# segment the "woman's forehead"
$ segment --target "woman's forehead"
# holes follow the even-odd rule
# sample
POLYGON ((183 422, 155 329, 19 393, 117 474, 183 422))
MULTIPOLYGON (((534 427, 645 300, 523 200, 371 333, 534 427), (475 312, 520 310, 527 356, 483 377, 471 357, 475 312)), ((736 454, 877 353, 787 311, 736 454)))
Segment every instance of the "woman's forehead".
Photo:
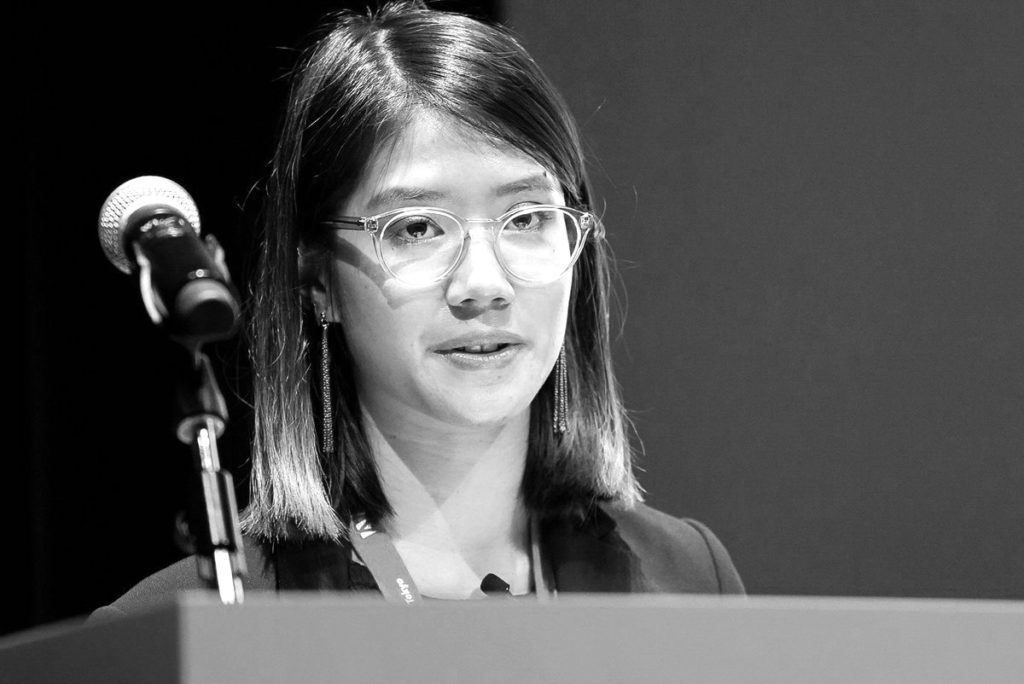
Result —
POLYGON ((410 123, 378 148, 371 157, 359 182, 346 202, 347 212, 365 215, 382 212, 403 204, 438 204, 447 200, 492 198, 496 200, 518 194, 531 193, 550 201, 563 201, 561 185, 552 172, 526 153, 511 145, 494 140, 451 119, 427 114, 415 117, 410 123))

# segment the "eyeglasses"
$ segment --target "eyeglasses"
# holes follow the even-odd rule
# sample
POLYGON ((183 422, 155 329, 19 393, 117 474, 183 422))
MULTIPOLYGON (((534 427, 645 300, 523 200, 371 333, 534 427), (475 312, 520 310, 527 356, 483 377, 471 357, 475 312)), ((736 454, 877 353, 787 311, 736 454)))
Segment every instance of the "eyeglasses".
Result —
POLYGON ((427 285, 444 279, 458 267, 467 252, 470 224, 497 226, 493 246, 497 261, 507 274, 525 283, 544 284, 555 281, 569 270, 578 259, 588 235, 592 232, 601 238, 601 225, 590 211, 555 205, 530 205, 512 210, 495 219, 476 218, 466 219, 443 209, 426 207, 401 208, 370 217, 338 217, 321 222, 340 230, 362 230, 372 234, 378 260, 384 271, 406 284, 427 285))

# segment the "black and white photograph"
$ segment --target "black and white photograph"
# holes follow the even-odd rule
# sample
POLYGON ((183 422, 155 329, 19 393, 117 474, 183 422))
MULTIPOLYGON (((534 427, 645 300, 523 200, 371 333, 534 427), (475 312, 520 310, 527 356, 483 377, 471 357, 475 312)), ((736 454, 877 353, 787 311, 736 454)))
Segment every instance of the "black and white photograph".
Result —
POLYGON ((309 3, 25 6, 12 23, 13 257, 18 340, 8 354, 17 379, 5 489, 7 591, 0 617, 0 682, 1022 682, 1024 667, 1024 4, 1012 0, 700 2, 581 0, 319 0, 309 3))

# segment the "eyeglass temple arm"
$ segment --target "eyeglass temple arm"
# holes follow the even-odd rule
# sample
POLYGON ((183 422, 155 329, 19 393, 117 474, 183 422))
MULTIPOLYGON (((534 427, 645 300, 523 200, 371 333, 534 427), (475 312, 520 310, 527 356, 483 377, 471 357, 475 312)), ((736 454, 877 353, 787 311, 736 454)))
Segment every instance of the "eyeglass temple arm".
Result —
POLYGON ((346 217, 338 217, 338 218, 322 220, 320 223, 333 226, 337 229, 346 230, 360 230, 369 231, 366 220, 362 218, 346 217))

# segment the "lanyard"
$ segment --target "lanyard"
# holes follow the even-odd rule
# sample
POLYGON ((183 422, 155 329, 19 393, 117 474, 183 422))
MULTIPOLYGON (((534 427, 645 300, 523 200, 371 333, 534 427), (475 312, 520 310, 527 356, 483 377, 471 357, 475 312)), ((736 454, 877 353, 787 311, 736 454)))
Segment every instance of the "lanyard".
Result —
MULTIPOLYGON (((422 605, 423 597, 387 533, 375 527, 362 516, 356 516, 350 525, 349 537, 354 550, 370 572, 387 601, 413 607, 422 605)), ((530 525, 531 567, 535 592, 539 601, 544 602, 550 601, 556 594, 549 569, 545 567, 540 553, 539 526, 535 516, 531 516, 530 525)))

